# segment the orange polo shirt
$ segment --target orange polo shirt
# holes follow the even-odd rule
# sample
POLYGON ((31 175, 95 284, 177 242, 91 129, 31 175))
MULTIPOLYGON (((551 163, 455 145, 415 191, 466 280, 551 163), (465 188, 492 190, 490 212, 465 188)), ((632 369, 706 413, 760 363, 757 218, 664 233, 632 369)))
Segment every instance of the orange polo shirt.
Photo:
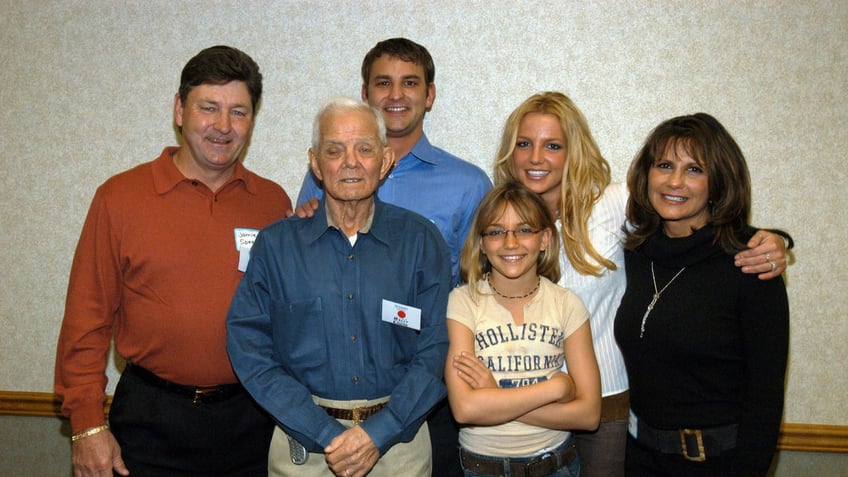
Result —
POLYGON ((225 318, 233 294, 243 272, 238 271, 239 253, 236 243, 236 229, 260 229, 281 218, 291 206, 290 198, 280 186, 251 172, 238 163, 230 181, 214 193, 202 183, 185 178, 174 165, 172 156, 179 148, 166 148, 159 158, 112 177, 98 188, 90 207, 75 254, 71 270, 64 318, 58 343, 55 376, 55 392, 63 398, 62 413, 70 417, 73 432, 104 423, 106 356, 113 336, 118 354, 170 381, 191 385, 208 385, 237 382, 226 352, 225 318))

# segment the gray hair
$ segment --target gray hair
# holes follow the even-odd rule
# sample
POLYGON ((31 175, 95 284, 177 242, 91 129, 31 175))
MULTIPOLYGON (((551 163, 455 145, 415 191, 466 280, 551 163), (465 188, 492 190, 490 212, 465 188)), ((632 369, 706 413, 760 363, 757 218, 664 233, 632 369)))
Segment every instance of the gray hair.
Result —
POLYGON ((337 97, 330 100, 324 104, 315 116, 313 123, 312 134, 312 149, 317 152, 319 148, 321 137, 320 124, 323 117, 328 113, 342 111, 364 111, 370 113, 376 121, 378 128, 378 136, 380 141, 383 146, 387 145, 386 127, 385 122, 380 111, 366 103, 346 97, 337 97))

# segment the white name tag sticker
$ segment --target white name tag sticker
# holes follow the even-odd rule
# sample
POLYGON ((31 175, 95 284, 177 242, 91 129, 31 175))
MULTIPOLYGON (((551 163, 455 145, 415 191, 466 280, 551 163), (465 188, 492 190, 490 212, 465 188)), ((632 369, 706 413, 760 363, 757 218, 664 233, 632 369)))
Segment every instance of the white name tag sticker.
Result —
POLYGON ((250 256, 250 247, 240 247, 239 250, 239 256, 238 271, 245 272, 247 268, 249 262, 250 256))
POLYGON ((417 308, 383 299, 382 302, 382 321, 396 325, 420 331, 421 323, 421 310, 417 308))
POLYGON ((255 229, 243 228, 235 228, 234 233, 236 250, 239 252, 239 256, 238 271, 245 272, 249 262, 251 248, 256 239, 259 231, 255 229))
POLYGON ((257 229, 243 228, 234 228, 235 244, 235 248, 240 251, 244 246, 249 250, 252 246, 259 232, 257 229))

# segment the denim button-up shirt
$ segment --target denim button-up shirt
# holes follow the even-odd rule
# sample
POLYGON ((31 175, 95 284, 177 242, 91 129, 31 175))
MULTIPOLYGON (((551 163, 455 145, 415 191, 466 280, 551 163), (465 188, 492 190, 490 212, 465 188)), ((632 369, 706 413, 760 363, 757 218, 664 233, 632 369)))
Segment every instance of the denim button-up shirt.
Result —
POLYGON ((442 378, 448 344, 445 320, 451 273, 448 250, 438 230, 428 220, 414 213, 376 200, 370 230, 359 233, 354 246, 338 228, 328 227, 324 205, 309 219, 289 218, 262 229, 251 251, 250 263, 232 301, 227 320, 227 345, 234 371, 255 400, 275 417, 285 430, 313 452, 320 452, 345 428, 313 402, 312 395, 335 400, 359 400, 390 396, 387 406, 360 424, 383 454, 395 443, 412 439, 432 406, 447 395, 442 378), (382 300, 421 309, 421 331, 382 321, 382 300))

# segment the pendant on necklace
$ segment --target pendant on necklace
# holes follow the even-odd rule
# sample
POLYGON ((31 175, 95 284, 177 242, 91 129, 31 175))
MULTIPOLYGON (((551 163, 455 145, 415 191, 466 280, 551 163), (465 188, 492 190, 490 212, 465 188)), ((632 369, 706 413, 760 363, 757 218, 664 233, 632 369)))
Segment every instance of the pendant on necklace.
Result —
POLYGON ((654 293, 652 299, 648 305, 646 310, 642 318, 640 329, 640 338, 642 338, 644 334, 646 321, 648 317, 656 303, 659 297, 659 293, 654 293))
POLYGON ((650 302, 642 318, 640 328, 640 339, 643 338, 647 318, 653 309, 662 293, 675 281, 686 268, 686 267, 681 268, 666 284, 662 289, 658 289, 654 269, 654 264, 652 260, 651 265, 651 275, 654 293, 650 302))

